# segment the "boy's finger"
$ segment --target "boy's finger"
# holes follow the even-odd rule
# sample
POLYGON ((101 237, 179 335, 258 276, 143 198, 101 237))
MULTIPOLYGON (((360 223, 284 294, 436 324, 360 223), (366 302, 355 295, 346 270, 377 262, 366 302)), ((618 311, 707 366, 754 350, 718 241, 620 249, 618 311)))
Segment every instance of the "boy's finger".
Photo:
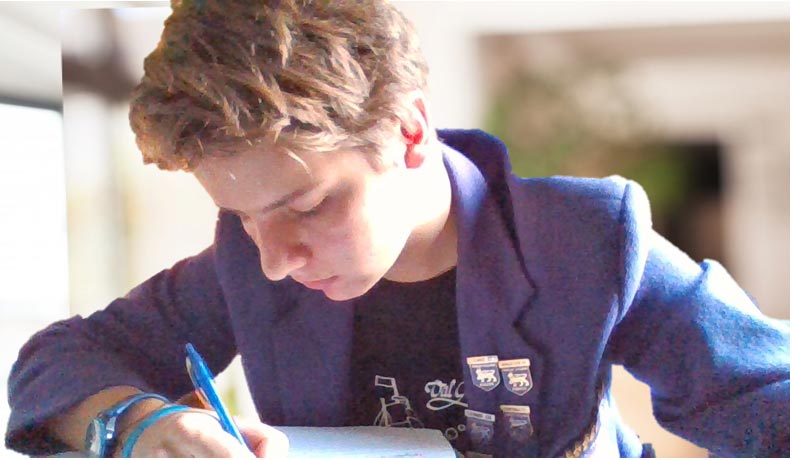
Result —
POLYGON ((257 457, 284 457, 288 454, 289 444, 288 438, 284 433, 269 425, 264 424, 260 422, 241 419, 236 419, 238 425, 243 435, 246 439, 251 449, 257 457))

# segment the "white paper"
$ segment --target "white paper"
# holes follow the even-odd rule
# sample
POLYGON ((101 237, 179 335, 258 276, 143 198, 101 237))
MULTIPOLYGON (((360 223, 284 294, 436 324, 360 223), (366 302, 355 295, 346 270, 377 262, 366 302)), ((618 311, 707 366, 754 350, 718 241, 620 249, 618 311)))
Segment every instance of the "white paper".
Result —
POLYGON ((361 427, 276 427, 287 435, 290 441, 289 458, 384 458, 456 458, 455 452, 440 430, 428 429, 384 427, 372 426, 363 426, 361 427))

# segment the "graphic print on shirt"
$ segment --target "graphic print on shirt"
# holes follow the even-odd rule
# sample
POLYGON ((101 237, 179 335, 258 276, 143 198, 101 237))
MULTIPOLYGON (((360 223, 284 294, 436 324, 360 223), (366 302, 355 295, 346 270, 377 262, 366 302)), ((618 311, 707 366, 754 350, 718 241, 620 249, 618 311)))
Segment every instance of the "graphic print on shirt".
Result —
POLYGON ((390 397, 382 396, 379 397, 380 405, 380 410, 373 422, 373 426, 394 427, 400 427, 423 428, 424 424, 416 417, 412 405, 407 397, 400 395, 395 378, 376 375, 374 386, 392 390, 391 391, 390 397), (402 420, 394 422, 391 409, 401 408, 404 414, 402 420))
MULTIPOLYGON (((425 405, 427 409, 437 412, 453 406, 459 406, 466 409, 469 405, 461 400, 464 398, 464 381, 460 381, 457 386, 457 379, 453 379, 447 384, 438 379, 425 384, 424 390, 430 398, 425 405)), ((466 431, 466 425, 462 424, 449 427, 442 431, 447 440, 452 441, 456 440, 462 432, 466 431)))
MULTIPOLYGON (((418 415, 409 398, 399 392, 396 378, 387 376, 375 375, 374 384, 379 401, 379 410, 373 421, 373 426, 422 428, 426 426, 418 415)), ((467 403, 463 401, 464 395, 464 381, 457 382, 456 378, 445 384, 440 378, 424 384, 424 391, 429 398, 425 404, 426 409, 436 413, 450 409, 467 408, 467 403)), ((452 426, 438 427, 449 441, 454 441, 466 430, 466 426, 463 422, 452 426)))
POLYGON ((427 383, 424 388, 426 393, 431 397, 426 404, 427 409, 435 411, 439 411, 447 408, 456 405, 466 408, 468 407, 467 403, 463 402, 464 392, 464 380, 457 385, 457 380, 453 379, 447 384, 438 379, 427 383))

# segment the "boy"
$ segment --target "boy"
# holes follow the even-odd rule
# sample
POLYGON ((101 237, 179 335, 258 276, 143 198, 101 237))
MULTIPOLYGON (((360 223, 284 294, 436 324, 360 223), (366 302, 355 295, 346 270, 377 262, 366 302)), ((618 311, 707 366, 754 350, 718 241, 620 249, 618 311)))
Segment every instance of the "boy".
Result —
POLYGON ((146 162, 191 172, 220 208, 214 245, 162 272, 96 314, 57 323, 33 337, 20 353, 9 383, 12 412, 7 439, 9 446, 32 453, 84 448, 108 456, 250 456, 206 411, 184 410, 173 402, 193 389, 183 369, 183 344, 194 343, 217 373, 239 353, 261 421, 238 421, 255 456, 284 456, 288 441, 270 425, 371 425, 440 428, 459 452, 501 456, 640 456, 652 453, 620 419, 609 390, 611 365, 621 364, 652 387, 655 416, 666 428, 720 455, 789 456, 789 326, 765 318, 717 262, 695 263, 652 230, 646 197, 638 184, 622 179, 518 179, 510 174, 505 146, 481 131, 434 131, 425 91, 427 68, 409 23, 384 1, 203 1, 175 3, 158 47, 145 61, 145 76, 133 95, 130 120, 146 162), (118 421, 112 439, 85 441, 87 428, 95 418, 118 421))

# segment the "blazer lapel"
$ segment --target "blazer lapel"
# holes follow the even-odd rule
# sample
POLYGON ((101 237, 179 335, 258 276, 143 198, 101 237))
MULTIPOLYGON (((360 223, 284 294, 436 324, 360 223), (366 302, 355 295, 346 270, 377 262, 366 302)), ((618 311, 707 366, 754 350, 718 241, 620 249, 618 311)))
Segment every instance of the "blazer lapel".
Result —
POLYGON ((347 401, 349 397, 348 384, 353 334, 354 306, 353 301, 335 302, 326 299, 321 292, 298 289, 296 307, 275 325, 272 332, 275 350, 276 372, 284 408, 285 425, 304 426, 341 426, 345 422, 347 401))
MULTIPOLYGON (((510 443, 504 429, 499 405, 527 405, 532 407, 532 415, 538 405, 543 367, 542 355, 529 342, 531 338, 525 336, 522 323, 535 293, 534 287, 525 270, 518 242, 510 227, 510 207, 502 204, 509 201, 505 181, 498 181, 503 190, 496 190, 489 185, 479 169, 466 157, 451 149, 447 149, 444 156, 452 185, 458 232, 457 307, 461 351, 466 384, 465 397, 471 409, 496 415, 497 455, 518 456, 536 454, 536 443, 510 443), (534 387, 527 394, 519 395, 508 390, 502 378, 498 386, 487 392, 474 385, 475 377, 466 360, 470 357, 496 355, 502 360, 529 358, 534 387)), ((473 450, 488 451, 480 446, 473 446, 473 450)))
POLYGON ((351 348, 353 337, 354 304, 350 302, 332 302, 320 292, 307 290, 290 279, 268 284, 262 282, 257 249, 244 232, 238 219, 222 212, 218 224, 218 239, 224 242, 218 248, 218 272, 221 283, 228 287, 224 290, 229 305, 233 305, 232 321, 236 331, 242 331, 237 337, 237 345, 240 351, 249 385, 261 416, 269 423, 314 426, 318 425, 337 426, 344 423, 351 348))

